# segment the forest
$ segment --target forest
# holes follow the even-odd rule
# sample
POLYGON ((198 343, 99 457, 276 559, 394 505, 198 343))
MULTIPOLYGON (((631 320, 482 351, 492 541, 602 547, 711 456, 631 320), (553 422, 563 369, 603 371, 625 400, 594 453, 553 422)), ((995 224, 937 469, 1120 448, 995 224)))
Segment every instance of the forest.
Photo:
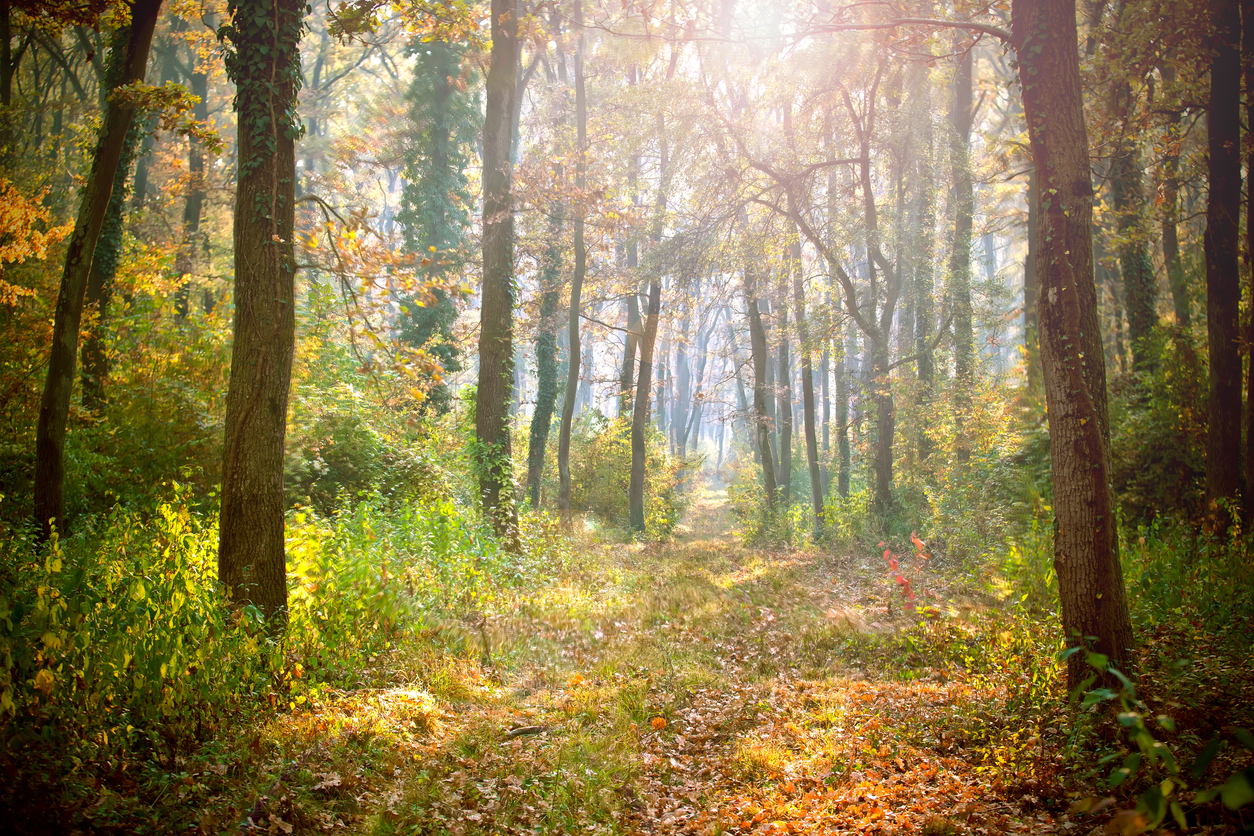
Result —
POLYGON ((0 0, 0 830, 20 834, 244 833, 483 834, 1251 834, 1254 826, 1254 3, 1232 0, 132 0, 0 0))

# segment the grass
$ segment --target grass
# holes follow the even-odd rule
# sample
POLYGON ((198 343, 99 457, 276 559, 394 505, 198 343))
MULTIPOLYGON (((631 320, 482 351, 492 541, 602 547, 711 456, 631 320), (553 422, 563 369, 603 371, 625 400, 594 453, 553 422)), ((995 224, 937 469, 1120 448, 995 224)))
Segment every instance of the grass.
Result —
MULTIPOLYGON (((291 684, 251 712, 242 709, 181 753, 117 763, 142 775, 108 777, 87 811, 96 832, 235 831, 247 819, 272 832, 399 834, 871 833, 1051 832, 1071 822, 1067 811, 1076 795, 1109 792, 1098 757, 1123 745, 1103 714, 1086 714, 1074 725, 1058 678, 1056 625, 1046 602, 1012 597, 1006 604, 985 593, 990 581, 961 567, 909 566, 917 594, 935 613, 908 610, 879 553, 750 550, 726 536, 721 497, 706 494, 696 500, 684 535, 673 543, 623 546, 584 536, 551 561, 532 553, 523 564, 526 582, 504 583, 476 574, 474 605, 424 609, 415 625, 404 624, 413 602, 393 601, 390 641, 363 641, 358 671, 314 688, 291 684)), ((1180 733, 1169 742, 1184 756, 1233 723, 1248 722, 1254 699, 1252 664, 1227 633, 1139 614, 1155 641, 1144 656, 1140 688, 1152 711, 1173 713, 1180 733)), ((1219 832, 1236 820, 1215 802, 1188 814, 1219 832)), ((1213 773, 1239 768, 1249 760, 1234 746, 1218 757, 1213 773)), ((1121 806, 1133 804, 1140 785, 1119 791, 1121 806)), ((1026 548, 1013 558, 1023 564, 1038 559, 1026 548)))

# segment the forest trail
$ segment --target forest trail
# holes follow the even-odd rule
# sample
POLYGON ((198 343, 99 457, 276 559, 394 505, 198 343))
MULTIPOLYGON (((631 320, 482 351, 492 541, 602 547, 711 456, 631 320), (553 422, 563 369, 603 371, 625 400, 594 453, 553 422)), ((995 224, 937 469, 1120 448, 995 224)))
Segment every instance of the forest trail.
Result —
MULTIPOLYGON (((700 490, 674 541, 652 546, 602 546, 553 586, 499 606, 478 633, 448 625, 439 634, 462 658, 417 649, 392 662, 412 677, 404 687, 345 693, 286 721, 282 734, 295 752, 303 738, 318 747, 292 780, 287 822, 323 830, 422 834, 585 833, 661 834, 990 833, 1051 831, 1056 825, 1045 780, 1055 765, 1043 762, 1033 732, 999 722, 1004 679, 969 676, 955 661, 970 645, 957 619, 913 627, 879 554, 857 556, 746 549, 732 536, 725 491, 700 490), (490 665, 471 661, 483 657, 480 634, 489 642, 490 665)), ((944 590, 943 581, 917 568, 915 589, 944 590)))

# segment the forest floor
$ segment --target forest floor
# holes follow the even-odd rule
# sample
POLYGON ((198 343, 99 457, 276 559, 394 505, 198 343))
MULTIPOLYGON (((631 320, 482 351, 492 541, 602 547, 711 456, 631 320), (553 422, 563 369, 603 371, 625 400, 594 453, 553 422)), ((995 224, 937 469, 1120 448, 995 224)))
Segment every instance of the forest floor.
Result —
POLYGON ((201 831, 218 832, 252 816, 259 831, 451 834, 562 833, 695 834, 909 833, 955 834, 1123 832, 1105 829, 1114 805, 1100 818, 1066 813, 1081 791, 1063 788, 1066 712, 1025 712, 1008 686, 1029 676, 1007 649, 1004 667, 963 663, 990 654, 987 612, 998 605, 956 567, 909 566, 920 599, 936 603, 926 612, 908 610, 882 555, 750 550, 733 538, 725 493, 708 489, 698 493, 676 538, 654 546, 596 545, 552 585, 433 629, 423 642, 378 661, 393 686, 332 693, 255 729, 241 752, 246 763, 209 765, 224 788, 204 809, 201 831))

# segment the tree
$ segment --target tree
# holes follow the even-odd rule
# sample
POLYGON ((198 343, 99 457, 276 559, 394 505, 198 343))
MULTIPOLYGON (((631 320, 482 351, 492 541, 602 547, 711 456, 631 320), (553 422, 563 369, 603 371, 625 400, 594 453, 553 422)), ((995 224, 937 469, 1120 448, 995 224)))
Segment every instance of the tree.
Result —
POLYGON ((486 83, 485 110, 482 145, 483 169, 482 293, 480 315, 479 368, 475 418, 476 441, 475 454, 481 502, 498 535, 504 539, 510 552, 519 550, 517 511, 514 504, 508 406, 513 376, 513 315, 515 300, 514 259, 514 214, 512 180, 513 121, 520 55, 518 32, 519 11, 516 0, 491 0, 492 45, 486 83))
MULTIPOLYGON (((953 127, 951 156, 955 209, 954 229, 950 257, 950 285, 954 311, 954 406, 958 425, 963 427, 970 419, 970 407, 975 378, 973 316, 971 286, 971 247, 974 200, 970 156, 970 137, 973 119, 972 87, 973 81, 973 47, 966 49, 960 60, 954 82, 954 94, 951 110, 951 122, 953 127)), ((956 439, 956 452, 959 462, 966 462, 970 456, 969 437, 959 432, 956 439)))
POLYGON ((1241 190, 1240 147, 1240 8, 1236 0, 1209 0, 1212 27, 1208 135, 1209 152, 1207 218, 1204 240, 1207 296, 1207 317, 1210 363, 1209 379, 1206 498, 1218 524, 1223 525, 1217 506, 1221 502, 1237 502, 1240 473, 1242 367, 1238 344, 1240 287, 1238 234, 1241 190))
POLYGON ((284 451, 288 401, 295 344, 295 261, 293 251, 295 208, 295 141, 300 132, 294 106, 301 79, 299 45, 306 8, 302 0, 234 0, 229 9, 232 21, 221 30, 232 45, 225 66, 236 87, 239 173, 237 182, 234 231, 235 263, 235 301, 231 371, 226 403, 218 564, 219 578, 235 605, 257 605, 272 629, 281 629, 286 620, 287 593, 284 536, 284 451))
MULTIPOLYGON (((1040 201, 1037 259, 1039 338, 1050 434, 1055 516, 1054 565, 1058 577, 1063 629, 1068 646, 1078 648, 1093 640, 1092 648, 1116 663, 1130 662, 1133 638, 1119 556, 1114 503, 1111 491, 1105 367, 1098 323, 1092 252, 1092 183, 1083 110, 1074 0, 1013 0, 1011 39, 1020 62, 1020 78, 1040 201)), ((1076 687, 1087 673, 1084 653, 1073 653, 1068 660, 1068 684, 1076 687)))
MULTIPOLYGON (((558 463, 559 475, 559 507, 564 523, 570 524, 571 480, 569 457, 573 417, 579 381, 580 330, 581 294, 587 268, 584 208, 576 209, 574 220, 574 269, 571 282, 568 324, 569 363, 567 383, 564 396, 559 435, 558 463)), ((585 87, 582 0, 575 0, 574 13, 577 41, 574 62, 577 144, 576 187, 581 205, 586 187, 587 112, 585 87)))
MULTIPOLYGON (((49 536, 54 525, 64 526, 65 442, 77 360, 80 327, 92 259, 103 225, 136 105, 124 97, 107 105, 87 182, 82 194, 78 216, 69 242, 58 297, 49 362, 37 426, 34 502, 35 520, 44 538, 49 536)), ((142 82, 161 0, 136 0, 125 38, 119 33, 110 52, 109 88, 142 82)))
MULTIPOLYGON (((401 340, 430 352, 447 375, 462 370, 458 351, 452 340, 452 325, 457 315, 452 301, 441 287, 443 278, 460 268, 469 224, 469 207, 472 201, 465 172, 468 162, 466 148, 474 141, 479 110, 477 97, 459 84, 465 47, 440 41, 416 42, 409 48, 415 58, 414 77, 406 96, 413 133, 406 134, 404 205, 397 217, 404 229, 406 245, 425 259, 427 280, 434 285, 435 304, 421 305, 412 298, 402 303, 405 312, 399 323, 401 340)), ((438 412, 446 412, 451 398, 446 384, 438 383, 427 392, 428 403, 438 412)))

